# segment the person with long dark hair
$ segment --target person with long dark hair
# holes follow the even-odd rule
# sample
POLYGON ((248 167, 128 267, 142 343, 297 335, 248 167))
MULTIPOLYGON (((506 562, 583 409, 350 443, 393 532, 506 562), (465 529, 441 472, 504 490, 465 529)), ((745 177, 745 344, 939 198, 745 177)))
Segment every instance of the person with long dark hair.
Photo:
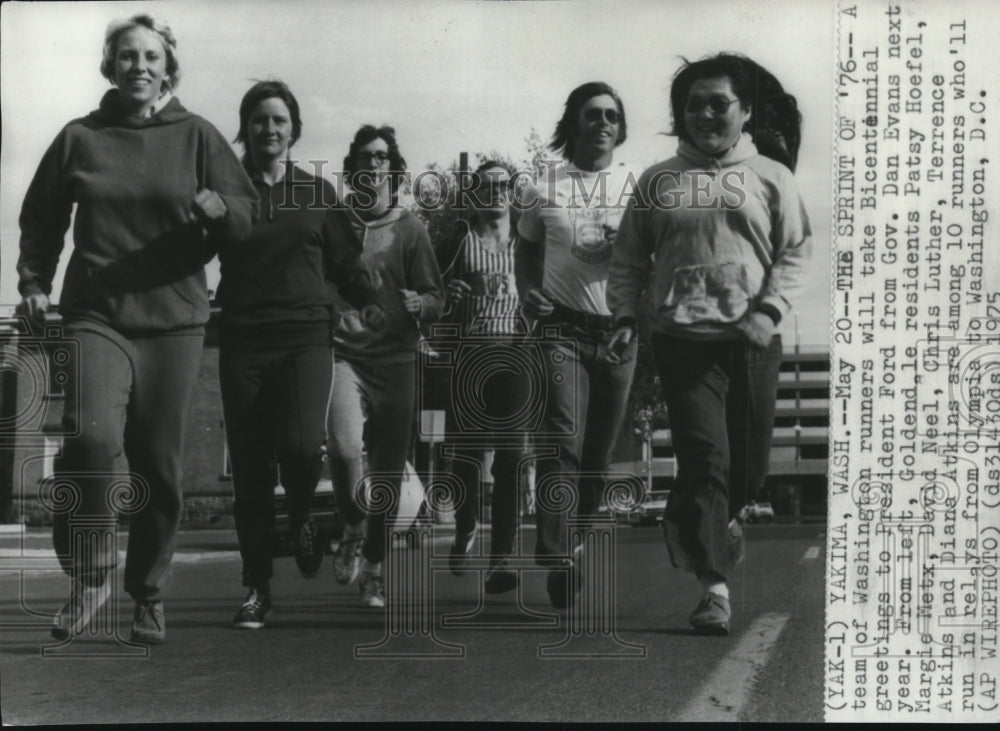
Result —
POLYGON ((667 406, 678 471, 664 516, 663 527, 672 564, 695 572, 704 594, 689 621, 698 633, 727 634, 731 615, 727 580, 744 555, 739 510, 762 489, 767 472, 782 346, 778 328, 801 290, 811 246, 809 224, 793 177, 802 120, 793 97, 785 92, 774 76, 747 57, 721 54, 684 65, 674 77, 670 94, 675 133, 680 139, 677 155, 645 171, 622 223, 612 259, 607 295, 618 324, 615 339, 627 342, 634 337, 637 302, 650 280, 654 353, 667 406))
POLYGON ((242 579, 249 592, 234 618, 235 627, 262 628, 271 605, 273 503, 274 480, 268 463, 275 457, 286 496, 296 563, 304 577, 315 576, 324 556, 314 521, 309 517, 310 501, 319 480, 334 357, 329 344, 334 320, 330 283, 359 310, 366 326, 377 327, 383 319, 372 282, 360 259, 361 244, 330 182, 291 163, 288 153, 303 132, 298 100, 281 81, 260 81, 247 90, 240 105, 238 141, 245 149, 244 165, 261 199, 261 215, 246 241, 220 248, 221 278, 217 300, 221 306, 219 371, 234 490, 234 513, 243 566, 242 579))
MULTIPOLYGON (((58 482, 75 484, 80 494, 79 514, 111 516, 114 506, 107 493, 117 474, 130 477, 140 509, 130 519, 123 585, 135 602, 131 639, 152 644, 165 639, 165 618, 162 606, 181 514, 183 435, 193 387, 197 378, 209 307, 204 266, 219 246, 238 242, 249 233, 257 201, 256 192, 225 139, 204 119, 187 111, 174 95, 180 76, 175 39, 168 25, 142 14, 108 25, 100 71, 115 86, 103 96, 99 109, 66 125, 44 155, 22 205, 19 269, 22 309, 32 320, 41 320, 49 305, 52 282, 75 204, 74 249, 67 268, 59 304, 65 335, 79 343, 81 363, 69 370, 63 424, 68 434, 54 471, 58 482), (132 475, 122 471, 124 455, 132 475)), ((104 541, 92 555, 71 544, 70 515, 55 515, 54 543, 64 570, 73 577, 70 600, 55 617, 52 634, 62 640, 81 633, 112 592, 106 577, 118 563, 115 541, 104 541)))
POLYGON ((624 169, 613 166, 614 150, 626 140, 625 106, 613 88, 602 82, 589 82, 571 91, 549 147, 566 159, 524 192, 519 205, 525 209, 518 223, 519 240, 515 261, 518 288, 525 313, 543 326, 558 327, 560 338, 540 341, 544 373, 544 417, 533 443, 547 454, 538 459, 536 478, 536 563, 551 569, 546 582, 549 598, 555 608, 569 608, 581 587, 581 573, 574 557, 577 546, 568 546, 567 517, 575 502, 578 517, 584 521, 597 514, 611 453, 623 421, 635 363, 636 342, 625 342, 621 348, 610 348, 614 321, 605 301, 608 268, 615 244, 615 234, 629 196, 629 177, 624 169))
POLYGON ((329 462, 338 510, 347 525, 332 566, 337 581, 347 585, 360 576, 360 605, 367 607, 385 606, 382 564, 386 557, 386 524, 389 511, 375 510, 365 497, 367 475, 374 475, 375 504, 387 497, 398 504, 410 441, 416 398, 416 359, 421 327, 436 321, 443 310, 443 284, 424 224, 399 203, 398 197, 406 167, 392 127, 365 125, 356 132, 343 165, 352 191, 346 202, 351 222, 362 243, 362 260, 373 278, 386 321, 376 332, 340 292, 334 298, 339 320, 333 336, 335 358, 334 381, 328 420, 329 462), (368 471, 364 469, 364 451, 367 455, 368 471))

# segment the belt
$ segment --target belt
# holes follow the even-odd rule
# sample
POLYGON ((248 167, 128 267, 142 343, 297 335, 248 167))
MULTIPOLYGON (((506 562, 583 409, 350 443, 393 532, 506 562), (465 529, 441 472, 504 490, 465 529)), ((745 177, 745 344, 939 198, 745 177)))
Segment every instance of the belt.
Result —
POLYGON ((614 317, 610 315, 600 315, 588 313, 569 308, 553 301, 553 312, 543 321, 569 324, 588 331, 607 331, 612 329, 614 324, 614 317))

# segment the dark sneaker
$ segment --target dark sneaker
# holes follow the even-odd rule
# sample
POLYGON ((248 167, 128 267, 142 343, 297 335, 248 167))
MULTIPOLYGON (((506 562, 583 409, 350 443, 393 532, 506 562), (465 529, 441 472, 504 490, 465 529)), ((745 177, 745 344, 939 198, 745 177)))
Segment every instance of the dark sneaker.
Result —
POLYGON ((491 594, 497 594, 509 592, 517 588, 519 583, 518 573, 510 569, 509 557, 506 555, 502 555, 496 560, 491 562, 491 567, 487 573, 484 585, 486 593, 491 594))
POLYGON ((730 570, 737 568, 742 562, 745 556, 744 541, 744 535, 742 527, 742 522, 738 518, 732 520, 729 525, 728 540, 728 555, 730 563, 730 570))
POLYGON ((136 602, 131 632, 131 641, 147 644, 157 644, 163 642, 165 638, 165 619, 161 600, 141 601, 136 602))
POLYGON ((339 544, 333 560, 333 571, 336 581, 344 586, 356 580, 359 574, 361 558, 361 549, 364 542, 364 535, 355 535, 346 531, 339 544))
POLYGON ((258 629, 264 627, 266 614, 271 608, 271 603, 268 594, 255 589, 251 589, 239 610, 234 617, 233 623, 236 628, 258 629))
POLYGON ((384 607, 386 602, 384 586, 383 581, 381 576, 366 572, 362 574, 360 582, 360 604, 363 607, 376 608, 384 607))
POLYGON ((547 578, 546 587, 552 606, 557 609, 566 609, 572 606, 581 587, 581 574, 578 566, 575 562, 569 561, 564 568, 551 569, 547 578))
POLYGON ((465 534, 456 534, 455 538, 450 550, 449 557, 449 567, 453 575, 458 576, 463 575, 468 564, 469 555, 472 549, 476 536, 476 532, 474 529, 471 533, 465 534))
POLYGON ((303 577, 308 578, 314 577, 318 572, 323 560, 323 552, 314 522, 310 517, 298 530, 295 534, 294 556, 296 564, 303 577))
POLYGON ((110 596, 112 585, 106 580, 98 586, 89 586, 77 581, 73 582, 69 600, 55 616, 51 630, 51 634, 55 639, 64 640, 82 633, 110 596))
POLYGON ((688 620, 698 634, 711 635, 729 635, 729 623, 731 615, 729 600, 725 597, 711 592, 706 592, 695 611, 688 620))

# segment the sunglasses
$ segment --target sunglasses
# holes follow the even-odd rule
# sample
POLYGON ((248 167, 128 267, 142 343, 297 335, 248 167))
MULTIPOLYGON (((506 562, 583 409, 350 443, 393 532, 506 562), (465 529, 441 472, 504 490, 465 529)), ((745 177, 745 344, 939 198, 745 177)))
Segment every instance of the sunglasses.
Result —
POLYGON ((598 122, 605 120, 610 124, 619 124, 621 116, 616 109, 594 107, 587 109, 584 113, 584 119, 588 122, 598 122))
POLYGON ((711 108, 712 112, 718 115, 724 115, 732 104, 739 101, 739 99, 729 99, 719 96, 713 96, 708 98, 698 97, 689 97, 686 102, 685 111, 691 113, 700 113, 707 106, 711 108))
POLYGON ((383 164, 389 160, 389 156, 385 151, 367 152, 363 151, 356 154, 356 158, 360 161, 369 161, 374 160, 379 164, 383 164))

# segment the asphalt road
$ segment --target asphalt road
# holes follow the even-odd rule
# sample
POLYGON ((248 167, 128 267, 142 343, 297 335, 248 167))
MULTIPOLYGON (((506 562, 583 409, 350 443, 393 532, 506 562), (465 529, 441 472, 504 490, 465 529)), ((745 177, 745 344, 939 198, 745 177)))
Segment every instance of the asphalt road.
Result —
MULTIPOLYGON (((823 525, 749 526, 746 559, 731 587, 734 615, 730 637, 695 636, 686 623, 700 592, 694 578, 669 567, 659 528, 619 528, 615 536, 613 564, 593 563, 577 613, 556 612, 547 601, 544 571, 523 570, 520 595, 480 596, 481 576, 474 570, 456 579, 447 570, 427 572, 428 561, 439 568, 445 565, 449 536, 437 536, 424 552, 399 547, 393 554, 399 565, 415 567, 402 594, 427 600, 390 603, 389 611, 359 608, 357 586, 342 587, 333 580, 328 558, 318 578, 302 579, 290 558, 276 560, 275 605, 264 630, 235 630, 229 623, 243 596, 234 534, 230 530, 183 533, 166 607, 167 642, 146 651, 117 641, 114 628, 60 646, 49 637, 48 622, 65 598, 68 580, 53 568, 46 537, 0 537, 0 707, 4 724, 145 722, 417 720, 612 721, 716 720, 803 722, 823 720, 823 525)), ((119 596, 118 635, 127 637, 132 605, 127 596, 119 596)), ((534 538, 529 529, 524 534, 526 548, 534 538)))

